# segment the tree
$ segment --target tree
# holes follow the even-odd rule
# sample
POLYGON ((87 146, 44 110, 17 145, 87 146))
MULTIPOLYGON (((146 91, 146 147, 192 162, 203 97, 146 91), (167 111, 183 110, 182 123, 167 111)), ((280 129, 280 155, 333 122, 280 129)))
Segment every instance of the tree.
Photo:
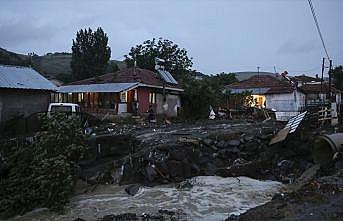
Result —
POLYGON ((201 118, 208 117, 209 111, 209 106, 216 107, 222 103, 225 97, 224 90, 224 86, 234 82, 236 79, 233 74, 222 73, 212 76, 208 76, 201 80, 196 80, 190 73, 184 75, 180 80, 185 91, 182 95, 182 99, 184 110, 184 116, 188 118, 201 118))
POLYGON ((338 66, 332 71, 332 75, 334 80, 334 84, 337 89, 342 90, 343 90, 343 66, 338 66))
POLYGON ((193 58, 188 57, 186 49, 180 49, 178 45, 169 40, 160 38, 157 41, 154 37, 152 40, 145 40, 142 44, 132 47, 128 55, 125 55, 125 61, 128 67, 133 67, 135 60, 138 67, 150 70, 155 72, 155 58, 165 59, 164 68, 175 76, 177 79, 181 74, 185 73, 184 70, 189 70, 193 64, 191 60, 193 58))
POLYGON ((85 138, 80 119, 75 116, 71 116, 56 113, 50 116, 42 115, 42 132, 38 133, 34 138, 34 142, 27 143, 18 139, 7 147, 9 153, 4 156, 5 162, 8 164, 9 172, 3 176, 0 173, 0 219, 3 217, 9 217, 26 212, 38 207, 47 207, 53 209, 62 209, 67 202, 69 198, 73 193, 76 177, 78 173, 78 165, 81 158, 86 151, 85 138))
POLYGON ((106 73, 107 66, 110 58, 111 53, 111 49, 108 45, 108 38, 100 26, 94 33, 91 28, 82 30, 77 32, 75 41, 73 39, 72 52, 72 57, 71 66, 74 79, 77 80, 83 79, 106 73))

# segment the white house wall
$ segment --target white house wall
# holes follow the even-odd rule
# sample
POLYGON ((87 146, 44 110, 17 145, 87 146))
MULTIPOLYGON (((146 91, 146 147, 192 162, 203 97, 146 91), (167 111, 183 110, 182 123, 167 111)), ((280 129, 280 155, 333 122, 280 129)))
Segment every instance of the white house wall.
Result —
POLYGON ((272 109, 276 111, 276 116, 277 120, 286 121, 291 117, 296 115, 302 110, 305 105, 305 96, 304 94, 299 92, 300 91, 296 91, 292 93, 274 94, 269 94, 265 95, 266 99, 266 108, 268 109, 272 109))
POLYGON ((177 110, 180 106, 181 108, 181 100, 179 95, 167 94, 166 95, 166 104, 167 102, 168 106, 164 106, 167 108, 166 112, 163 106, 163 95, 161 94, 157 94, 156 99, 157 106, 156 109, 157 114, 165 114, 168 116, 172 117, 176 117, 177 115, 177 110))

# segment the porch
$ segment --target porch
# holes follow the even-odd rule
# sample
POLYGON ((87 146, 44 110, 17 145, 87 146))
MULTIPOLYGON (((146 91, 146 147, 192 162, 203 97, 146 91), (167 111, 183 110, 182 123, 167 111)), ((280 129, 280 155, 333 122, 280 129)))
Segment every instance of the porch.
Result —
POLYGON ((115 115, 125 113, 137 114, 137 91, 134 89, 129 91, 119 92, 83 92, 71 93, 73 92, 65 93, 55 93, 51 94, 51 102, 75 103, 79 104, 82 112, 86 112, 92 114, 106 114, 115 115))
POLYGON ((80 105, 82 111, 92 114, 110 114, 115 115, 123 113, 137 114, 137 92, 138 82, 135 83, 108 83, 102 84, 72 85, 61 86, 56 93, 51 94, 51 101, 54 102, 75 103, 80 105))

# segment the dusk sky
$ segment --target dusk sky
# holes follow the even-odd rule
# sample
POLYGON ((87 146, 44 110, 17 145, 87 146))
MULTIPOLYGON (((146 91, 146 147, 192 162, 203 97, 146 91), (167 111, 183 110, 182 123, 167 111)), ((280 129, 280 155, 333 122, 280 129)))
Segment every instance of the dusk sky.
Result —
MULTIPOLYGON (((94 29, 101 26, 108 35, 113 59, 122 60, 124 54, 128 53, 131 47, 148 39, 162 37, 170 40, 187 50, 194 63, 193 68, 206 74, 225 72, 248 71, 256 71, 256 67, 260 66, 262 71, 273 71, 274 65, 279 73, 286 70, 292 75, 305 73, 309 74, 320 73, 321 59, 325 54, 316 29, 307 0, 176 0, 170 1, 159 0, 77 1, 61 0, 57 1, 21 0, 0 0, 0 46, 8 50, 25 54, 32 52, 42 55, 51 52, 70 52, 72 40, 79 29, 90 27, 94 29)), ((333 61, 334 65, 343 65, 343 32, 342 28, 343 18, 343 0, 313 0, 314 5, 329 54, 333 61)))

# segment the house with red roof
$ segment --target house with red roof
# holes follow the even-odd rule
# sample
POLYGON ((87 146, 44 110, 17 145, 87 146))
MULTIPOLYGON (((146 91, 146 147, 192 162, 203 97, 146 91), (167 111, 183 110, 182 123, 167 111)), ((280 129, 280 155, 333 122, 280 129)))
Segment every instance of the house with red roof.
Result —
MULTIPOLYGON (((297 78, 290 78, 285 75, 274 74, 276 75, 255 75, 249 78, 226 86, 226 90, 233 94, 238 94, 244 92, 250 92, 253 98, 253 102, 251 106, 266 108, 275 111, 276 117, 277 120, 286 121, 293 116, 294 116, 305 110, 312 105, 329 104, 329 87, 327 83, 322 83, 314 78, 302 76, 297 78)), ((341 106, 341 91, 331 87, 332 95, 337 105, 341 106)))
POLYGON ((183 90, 169 72, 161 70, 154 72, 149 70, 138 68, 128 68, 114 73, 110 73, 99 76, 78 81, 59 87, 58 92, 52 95, 55 102, 63 102, 76 103, 80 105, 83 111, 95 114, 110 114, 114 115, 121 114, 143 114, 148 112, 151 106, 156 114, 164 114, 168 116, 177 116, 178 112, 181 107, 181 100, 180 96, 183 90))

